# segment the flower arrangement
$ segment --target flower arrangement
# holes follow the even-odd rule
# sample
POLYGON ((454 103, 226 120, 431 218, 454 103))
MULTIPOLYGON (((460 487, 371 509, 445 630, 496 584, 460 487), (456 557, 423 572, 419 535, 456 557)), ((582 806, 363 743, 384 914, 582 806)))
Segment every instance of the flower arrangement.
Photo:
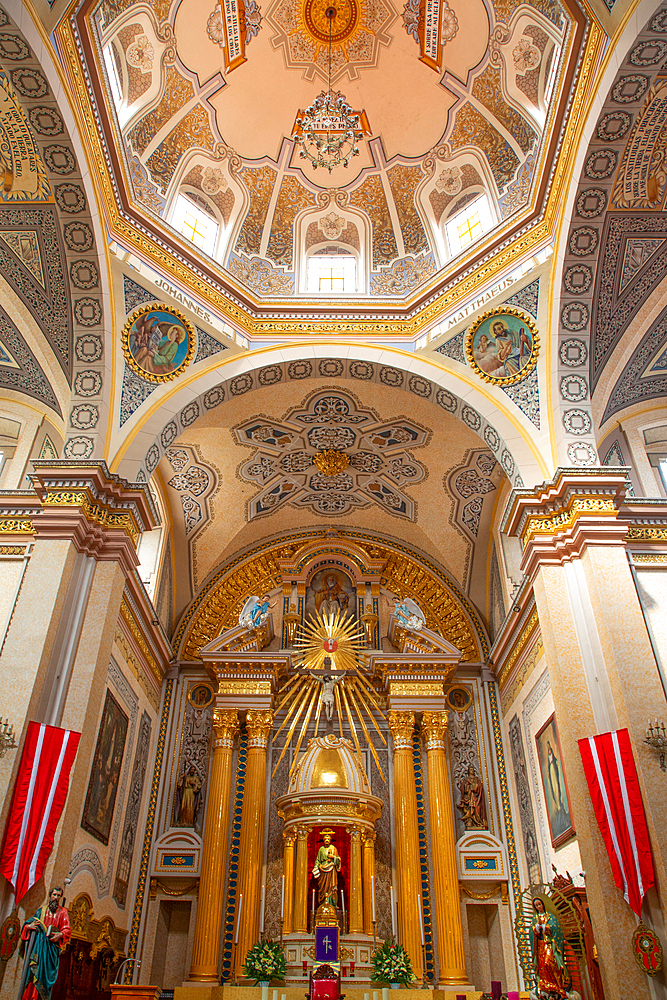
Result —
POLYGON ((415 979, 408 954, 403 946, 385 941, 381 946, 375 950, 371 957, 373 968, 371 976, 372 981, 379 982, 397 983, 408 986, 415 979))
POLYGON ((282 945, 276 941, 265 941, 256 943, 247 953, 244 964, 244 974, 248 979, 253 979, 257 982, 268 982, 274 979, 284 979, 286 972, 286 963, 282 945))

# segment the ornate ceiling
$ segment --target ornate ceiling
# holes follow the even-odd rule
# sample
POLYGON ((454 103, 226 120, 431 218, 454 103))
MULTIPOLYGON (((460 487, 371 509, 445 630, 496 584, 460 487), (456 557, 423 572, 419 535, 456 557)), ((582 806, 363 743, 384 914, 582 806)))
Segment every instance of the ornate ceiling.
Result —
POLYGON ((223 11, 210 0, 161 1, 150 6, 130 0, 105 0, 80 5, 75 15, 57 28, 81 102, 97 114, 95 141, 104 157, 119 235, 137 247, 137 226, 210 279, 206 292, 230 290, 241 307, 262 310, 262 301, 306 300, 305 263, 308 253, 332 245, 356 256, 359 288, 364 310, 411 303, 471 262, 474 252, 452 258, 444 230, 445 220, 483 193, 488 197, 495 235, 479 242, 474 251, 489 251, 501 237, 538 223, 553 175, 554 159, 584 37, 584 17, 574 1, 536 0, 527 5, 508 0, 437 0, 427 8, 424 0, 340 0, 332 30, 332 76, 350 104, 367 117, 369 132, 351 166, 325 176, 300 160, 291 136, 298 110, 307 107, 326 82, 327 24, 324 0, 233 0, 223 11), (212 260, 198 259, 197 251, 169 228, 176 198, 184 190, 206 201, 222 232, 212 260))

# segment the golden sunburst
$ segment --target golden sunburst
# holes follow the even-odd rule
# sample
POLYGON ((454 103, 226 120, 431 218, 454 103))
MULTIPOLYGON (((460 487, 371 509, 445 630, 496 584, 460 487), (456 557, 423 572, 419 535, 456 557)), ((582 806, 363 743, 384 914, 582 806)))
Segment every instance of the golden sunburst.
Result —
POLYGON ((372 753, 381 776, 385 780, 367 722, 372 724, 382 743, 386 746, 386 741, 375 719, 375 713, 384 718, 377 693, 369 679, 359 668, 365 644, 363 628, 351 617, 337 613, 311 616, 299 629, 297 663, 303 672, 295 674, 284 684, 279 693, 282 697, 276 709, 276 713, 287 707, 287 713, 273 739, 289 724, 289 728, 281 753, 273 771, 274 776, 291 742, 299 722, 301 726, 295 747, 290 776, 297 765, 299 751, 314 712, 315 716, 313 739, 317 734, 323 707, 327 721, 333 723, 334 715, 337 719, 340 736, 344 738, 343 725, 346 720, 362 769, 364 764, 355 718, 360 726, 366 743, 372 753))
POLYGON ((309 670, 322 670, 343 671, 352 670, 356 665, 365 644, 363 628, 352 618, 339 611, 322 615, 317 612, 309 617, 303 625, 299 625, 295 643, 297 650, 296 659, 297 665, 309 670), (328 657, 330 664, 324 663, 328 657))

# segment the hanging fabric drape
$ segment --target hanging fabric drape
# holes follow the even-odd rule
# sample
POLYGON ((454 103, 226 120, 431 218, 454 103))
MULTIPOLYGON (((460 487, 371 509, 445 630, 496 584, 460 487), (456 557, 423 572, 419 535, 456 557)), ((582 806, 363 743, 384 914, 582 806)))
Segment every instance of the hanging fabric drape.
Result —
POLYGON ((642 798, 628 730, 623 729, 578 741, 584 769, 596 816, 608 853, 615 882, 638 917, 641 913, 643 898, 655 882, 650 844, 642 798))

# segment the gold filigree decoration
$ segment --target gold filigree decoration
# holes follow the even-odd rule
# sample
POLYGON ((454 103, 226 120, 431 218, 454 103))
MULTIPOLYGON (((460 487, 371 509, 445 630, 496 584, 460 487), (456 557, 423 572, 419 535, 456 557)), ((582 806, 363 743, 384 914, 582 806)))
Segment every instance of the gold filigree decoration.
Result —
POLYGON ((393 740, 395 750, 406 749, 412 749, 412 740, 415 724, 415 716, 413 712, 405 711, 390 710, 387 715, 388 724, 393 740))
POLYGON ((121 529, 130 537, 136 547, 141 532, 135 519, 130 512, 120 513, 103 505, 90 502, 88 495, 85 491, 57 490, 48 490, 43 501, 43 507, 79 506, 89 521, 99 524, 103 528, 121 529))
POLYGON ((338 475, 346 469, 350 463, 348 455, 344 452, 333 449, 327 449, 316 454, 313 458, 313 462, 323 476, 332 477, 338 475))
MULTIPOLYGON (((521 535, 524 546, 536 534, 554 535, 572 526, 582 514, 607 515, 615 518, 619 515, 613 498, 608 496, 583 498, 574 496, 566 508, 554 514, 534 515, 528 518, 523 528, 521 535)), ((650 531, 655 529, 639 529, 650 531)))
POLYGON ((497 681, 501 689, 509 677, 520 655, 532 637, 539 623, 538 613, 536 608, 534 608, 523 628, 517 640, 511 648, 510 652, 497 674, 497 681))
POLYGON ((120 615, 125 623, 144 656, 159 686, 161 686, 163 678, 162 672, 150 648, 149 647, 130 607, 124 597, 121 602, 120 615))
POLYGON ((465 354, 469 365, 483 380, 494 385, 507 386, 522 380, 536 368, 539 351, 539 333, 533 320, 521 310, 507 306, 499 306, 480 315, 467 330, 464 341, 465 354))
MULTIPOLYGON (((647 526, 634 526, 629 528, 625 540, 629 542, 632 541, 667 541, 667 528, 663 527, 647 526)), ((634 556, 635 561, 641 561, 638 556, 634 556)))
POLYGON ((32 520, 27 518, 3 518, 0 518, 0 534, 34 534, 35 530, 32 520))

